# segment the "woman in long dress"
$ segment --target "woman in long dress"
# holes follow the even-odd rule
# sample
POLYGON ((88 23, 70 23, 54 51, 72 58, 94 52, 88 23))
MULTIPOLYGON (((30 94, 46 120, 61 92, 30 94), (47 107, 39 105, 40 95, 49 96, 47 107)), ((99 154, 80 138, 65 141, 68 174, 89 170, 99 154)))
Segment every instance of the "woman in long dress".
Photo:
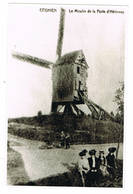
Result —
POLYGON ((107 166, 106 159, 104 155, 104 151, 99 151, 99 155, 100 165, 100 169, 102 173, 103 176, 108 176, 109 174, 107 170, 107 166))
POLYGON ((84 150, 79 153, 78 166, 78 170, 80 174, 83 186, 85 186, 86 180, 86 176, 88 172, 90 169, 88 161, 88 157, 87 152, 88 154, 87 150, 84 150))

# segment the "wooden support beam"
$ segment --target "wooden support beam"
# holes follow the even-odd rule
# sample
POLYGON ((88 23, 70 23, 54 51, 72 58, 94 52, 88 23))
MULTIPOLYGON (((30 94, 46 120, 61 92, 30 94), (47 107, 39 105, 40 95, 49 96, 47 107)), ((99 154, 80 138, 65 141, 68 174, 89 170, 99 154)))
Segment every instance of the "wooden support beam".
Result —
POLYGON ((71 104, 67 104, 65 105, 64 114, 66 114, 73 115, 74 113, 72 109, 71 104))
POLYGON ((77 115, 84 115, 84 112, 79 109, 75 104, 72 104, 72 105, 74 109, 77 113, 77 115))
POLYGON ((98 115, 98 120, 100 117, 100 115, 96 109, 97 109, 102 112, 104 112, 105 118, 107 116, 108 117, 112 120, 115 121, 115 118, 100 106, 95 103, 91 100, 90 100, 84 95, 80 93, 79 94, 81 99, 83 99, 84 103, 88 105, 89 108, 90 106, 91 105, 97 113, 98 115))
POLYGON ((58 105, 57 110, 57 112, 61 112, 59 111, 65 106, 63 105, 58 105))

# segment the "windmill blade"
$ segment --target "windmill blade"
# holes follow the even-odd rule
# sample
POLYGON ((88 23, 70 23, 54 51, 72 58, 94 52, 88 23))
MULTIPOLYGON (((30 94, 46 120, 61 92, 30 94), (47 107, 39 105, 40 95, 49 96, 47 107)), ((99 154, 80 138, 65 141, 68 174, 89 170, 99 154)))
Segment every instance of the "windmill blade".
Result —
POLYGON ((25 61, 30 63, 33 64, 46 68, 50 69, 52 64, 53 64, 53 63, 43 59, 39 59, 39 58, 24 54, 20 53, 17 53, 16 52, 12 53, 12 55, 13 57, 22 61, 25 61))
POLYGON ((58 37, 57 48, 56 53, 58 57, 58 60, 61 56, 62 50, 63 40, 64 32, 64 28, 65 14, 65 10, 61 8, 60 20, 59 29, 58 37))

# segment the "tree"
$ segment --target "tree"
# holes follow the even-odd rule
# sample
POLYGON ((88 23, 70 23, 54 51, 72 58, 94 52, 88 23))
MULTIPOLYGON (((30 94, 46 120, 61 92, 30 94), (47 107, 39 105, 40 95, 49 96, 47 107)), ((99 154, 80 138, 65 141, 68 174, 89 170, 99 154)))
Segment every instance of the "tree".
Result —
MULTIPOLYGON (((114 101, 117 105, 117 112, 115 117, 117 122, 119 122, 121 125, 121 127, 124 123, 124 82, 120 82, 120 86, 116 91, 114 101)), ((118 139, 118 144, 116 152, 116 158, 118 158, 119 147, 120 145, 120 140, 122 136, 123 132, 123 130, 121 131, 119 127, 116 129, 118 136, 119 134, 118 139)))
POLYGON ((121 124, 125 123, 124 122, 124 83, 122 82, 120 82, 120 87, 116 90, 115 95, 114 101, 117 105, 117 107, 116 120, 121 124))

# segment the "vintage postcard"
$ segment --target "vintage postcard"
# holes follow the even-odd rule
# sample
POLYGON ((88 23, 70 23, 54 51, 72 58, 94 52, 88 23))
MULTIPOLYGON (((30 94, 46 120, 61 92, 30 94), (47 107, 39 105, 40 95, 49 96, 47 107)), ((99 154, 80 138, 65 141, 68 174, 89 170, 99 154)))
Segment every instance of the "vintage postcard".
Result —
POLYGON ((126 21, 126 6, 91 5, 17 4, 13 3, 8 5, 8 131, 7 154, 7 185, 56 186, 89 187, 102 187, 123 188, 123 153, 124 121, 124 75, 125 53, 126 21))

